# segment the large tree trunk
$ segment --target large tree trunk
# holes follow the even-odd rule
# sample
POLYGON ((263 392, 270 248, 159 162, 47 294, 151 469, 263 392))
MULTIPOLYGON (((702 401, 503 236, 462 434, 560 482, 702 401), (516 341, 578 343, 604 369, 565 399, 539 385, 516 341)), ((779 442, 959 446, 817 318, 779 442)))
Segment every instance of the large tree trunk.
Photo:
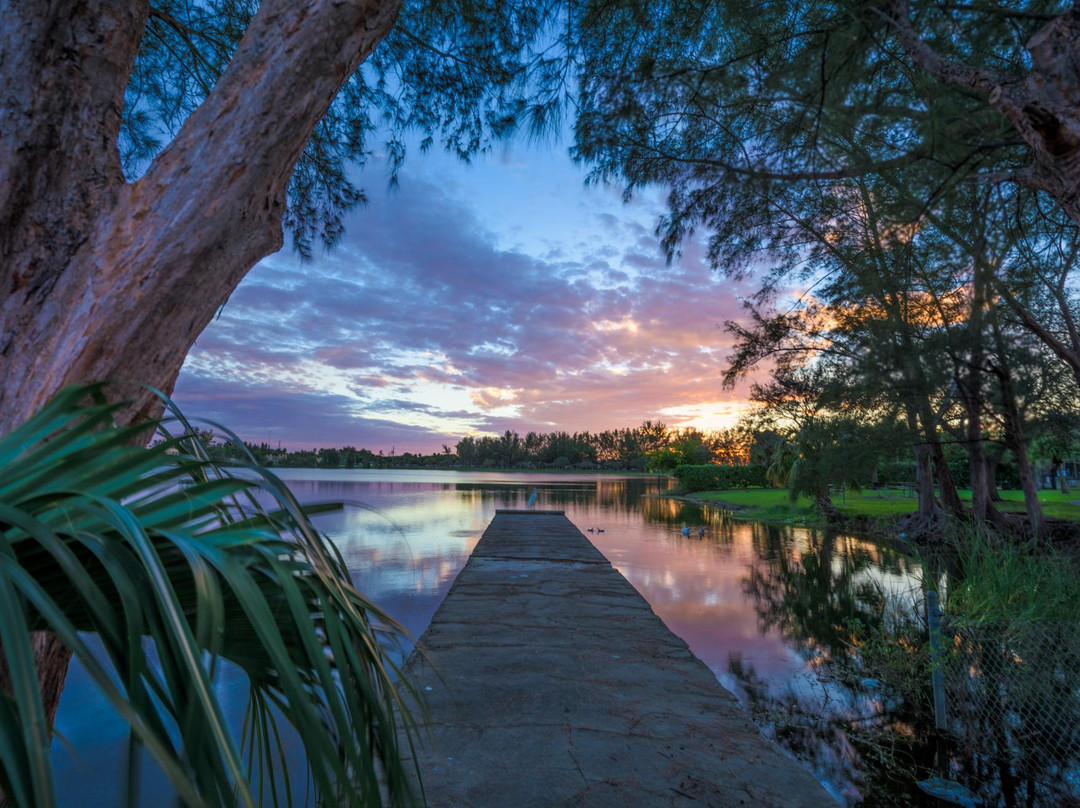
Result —
POLYGON ((886 8, 892 19, 898 39, 915 66, 942 82, 962 87, 984 96, 988 103, 1008 119, 1029 147, 1032 161, 1028 169, 1014 173, 1014 181, 1049 193, 1073 220, 1080 225, 1080 114, 1076 101, 1079 84, 1077 66, 1080 62, 1080 4, 1073 3, 1069 9, 1052 20, 1034 35, 1026 45, 1032 64, 1023 78, 956 62, 943 57, 915 30, 907 0, 888 0, 886 8))
POLYGON ((968 347, 962 360, 954 358, 954 384, 964 408, 966 423, 964 446, 968 455, 972 496, 972 516, 977 525, 985 525, 991 508, 983 428, 984 406, 984 378, 985 349, 983 344, 985 305, 985 269, 982 253, 985 243, 979 237, 975 242, 973 293, 967 324, 967 335, 968 347))
POLYGON ((997 361, 992 368, 998 380, 1001 392, 1005 429, 1005 440, 1016 461, 1024 497, 1027 519, 1034 537, 1040 538, 1043 531, 1044 517, 1037 491, 1037 481, 1029 460, 1023 426, 1023 420, 1014 386, 1005 343, 997 316, 993 322, 993 329, 997 350, 997 361))
POLYGON ((1006 447, 1003 443, 997 442, 991 444, 985 448, 985 456, 988 491, 990 501, 995 503, 1002 501, 996 481, 997 477, 997 471, 1000 466, 1006 447))
MULTIPOLYGON (((910 391, 905 401, 909 426, 916 447, 923 446, 931 462, 938 483, 941 499, 941 505, 946 515, 954 517, 962 517, 964 513, 951 473, 945 459, 940 440, 938 427, 927 392, 929 385, 923 369, 919 363, 917 350, 910 340, 910 335, 904 331, 902 335, 901 368, 907 386, 910 391)), ((922 511, 922 492, 920 488, 920 514, 922 511)), ((930 492, 931 500, 933 496, 931 487, 930 492)), ((915 457, 919 460, 918 450, 915 457)))
MULTIPOLYGON (((964 510, 942 448, 937 422, 931 407, 929 399, 925 394, 911 396, 916 409, 917 425, 928 448, 937 481, 942 507, 947 515, 957 518, 964 517, 964 510)), ((927 386, 922 371, 913 355, 908 354, 906 368, 909 378, 916 380, 918 384, 916 389, 925 390, 927 386)))
POLYGON ((930 444, 930 452, 939 489, 942 505, 947 514, 960 519, 966 515, 940 442, 935 435, 930 444))
MULTIPOLYGON (((170 393, 189 347, 250 268, 282 245, 282 217, 289 178, 309 136, 342 85, 394 25, 401 0, 264 0, 215 89, 138 182, 124 182, 117 146, 124 93, 149 10, 147 1, 120 3, 107 0, 64 0, 47 4, 0 1, 4 24, 0 31, 0 283, 0 435, 11 430, 66 384, 105 379, 122 380, 135 403, 126 418, 159 414, 161 405, 142 383, 170 393)), ((68 655, 53 637, 40 638, 38 660, 43 696, 51 720, 59 701, 68 655)))
POLYGON ((915 479, 917 503, 917 516, 920 524, 930 524, 938 520, 942 514, 934 494, 934 482, 932 461, 929 445, 923 440, 918 425, 917 409, 909 401, 904 404, 915 457, 915 479))
POLYGON ((985 524, 990 504, 989 487, 987 482, 988 472, 983 442, 984 438, 980 414, 981 407, 971 398, 964 396, 965 409, 967 413, 967 425, 965 446, 968 453, 972 494, 972 514, 976 524, 985 524))
POLYGON ((827 523, 837 523, 843 520, 842 514, 832 501, 828 490, 815 494, 815 504, 824 516, 827 523))
POLYGON ((914 448, 916 470, 917 515, 922 519, 937 520, 942 516, 941 509, 934 495, 935 483, 930 447, 926 443, 921 443, 914 448))

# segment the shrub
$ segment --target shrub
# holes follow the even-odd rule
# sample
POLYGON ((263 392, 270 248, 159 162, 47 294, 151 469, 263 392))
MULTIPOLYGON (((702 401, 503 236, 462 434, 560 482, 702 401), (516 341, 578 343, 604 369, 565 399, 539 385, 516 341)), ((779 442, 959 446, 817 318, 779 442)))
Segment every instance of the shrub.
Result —
MULTIPOLYGON (((915 483, 915 461, 892 461, 880 463, 878 467, 878 481, 882 483, 915 483)), ((1015 461, 1007 455, 996 467, 996 484, 1000 489, 1020 489, 1019 471, 1015 461)), ((966 489, 971 487, 970 465, 967 457, 948 461, 948 463, 953 480, 958 488, 966 489)))
POLYGON ((916 464, 914 460, 885 461, 878 464, 877 475, 878 481, 885 484, 914 483, 916 479, 916 464))
POLYGON ((767 483, 764 468, 760 466, 685 465, 676 466, 673 473, 681 488, 690 491, 755 487, 766 487, 767 483))

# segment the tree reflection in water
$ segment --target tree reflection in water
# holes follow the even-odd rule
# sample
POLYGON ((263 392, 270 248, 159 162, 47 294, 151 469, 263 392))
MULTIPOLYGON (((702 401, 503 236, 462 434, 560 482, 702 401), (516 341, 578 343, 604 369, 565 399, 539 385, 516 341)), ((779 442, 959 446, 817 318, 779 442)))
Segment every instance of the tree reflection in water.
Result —
MULTIPOLYGON (((1046 671, 1030 666, 1024 683, 1008 687, 999 676, 990 676, 984 660, 988 652, 1020 659, 999 642, 966 643, 980 655, 974 665, 958 634, 946 631, 953 673, 960 669, 966 704, 998 704, 995 710, 981 710, 977 722, 955 702, 950 728, 963 743, 948 743, 935 737, 929 649, 916 563, 881 545, 842 534, 814 530, 793 532, 772 525, 762 531, 766 541, 744 579, 745 591, 754 603, 762 632, 779 631, 807 660, 807 675, 780 689, 763 679, 739 653, 728 655, 728 673, 737 683, 738 695, 767 735, 813 766, 816 775, 849 805, 886 806, 939 806, 947 803, 922 791, 916 783, 938 777, 961 784, 984 806, 1076 806, 1077 761, 1060 755, 1034 755, 1019 747, 1026 738, 1045 736, 1045 720, 1003 707, 1008 701, 1026 697, 1036 681, 1046 682, 1049 671, 1076 661, 1045 657, 1046 671)), ((1069 710, 1075 710, 1078 694, 1067 696, 1069 710)), ((1055 653, 1073 654, 1065 642, 1055 653)))

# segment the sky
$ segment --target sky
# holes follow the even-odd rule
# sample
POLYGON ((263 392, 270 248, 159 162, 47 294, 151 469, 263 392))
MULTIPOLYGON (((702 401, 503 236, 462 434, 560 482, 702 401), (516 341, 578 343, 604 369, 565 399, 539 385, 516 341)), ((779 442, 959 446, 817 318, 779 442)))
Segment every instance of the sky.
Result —
POLYGON ((708 430, 732 424, 746 407, 744 390, 722 391, 720 377, 731 340, 722 323, 742 316, 742 298, 750 292, 710 269, 700 241, 685 243, 682 258, 668 265, 653 230, 663 209, 663 191, 654 188, 624 204, 620 188, 584 186, 585 170, 571 163, 564 144, 514 145, 466 165, 445 154, 409 155, 396 189, 389 189, 383 163, 375 158, 358 178, 369 202, 348 216, 341 245, 304 263, 289 247, 263 260, 251 271, 189 353, 173 395, 186 414, 226 425, 243 439, 295 449, 350 445, 375 451, 432 453, 466 435, 610 429, 635 426, 647 419, 708 430))

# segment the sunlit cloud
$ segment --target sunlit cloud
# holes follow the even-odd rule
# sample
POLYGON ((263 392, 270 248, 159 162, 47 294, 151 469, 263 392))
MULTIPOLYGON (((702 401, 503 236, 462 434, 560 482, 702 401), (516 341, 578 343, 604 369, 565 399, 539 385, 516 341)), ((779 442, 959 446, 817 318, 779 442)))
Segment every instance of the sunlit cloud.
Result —
POLYGON ((721 429, 731 427, 744 415, 748 413, 753 406, 750 402, 741 400, 715 400, 700 403, 663 408, 658 413, 672 426, 697 428, 704 431, 721 429))
MULTIPOLYGON (((253 270, 193 348, 176 387, 176 398, 191 412, 207 411, 249 440, 275 439, 293 446, 353 444, 402 451, 434 451, 466 434, 561 429, 576 431, 632 426, 650 418, 710 428, 730 423, 742 409, 743 391, 721 391, 720 377, 730 346, 723 322, 740 317, 743 290, 708 268, 700 244, 687 244, 681 260, 668 265, 650 228, 660 209, 652 198, 625 208, 613 191, 576 188, 560 202, 551 195, 567 179, 560 176, 535 197, 543 202, 532 219, 516 207, 501 220, 484 188, 499 200, 507 197, 494 168, 457 180, 440 164, 426 174, 406 172, 396 194, 371 193, 371 204, 351 217, 341 247, 306 264, 286 252, 269 257, 253 270)), ((545 179, 516 165, 509 178, 543 184, 545 179)))

